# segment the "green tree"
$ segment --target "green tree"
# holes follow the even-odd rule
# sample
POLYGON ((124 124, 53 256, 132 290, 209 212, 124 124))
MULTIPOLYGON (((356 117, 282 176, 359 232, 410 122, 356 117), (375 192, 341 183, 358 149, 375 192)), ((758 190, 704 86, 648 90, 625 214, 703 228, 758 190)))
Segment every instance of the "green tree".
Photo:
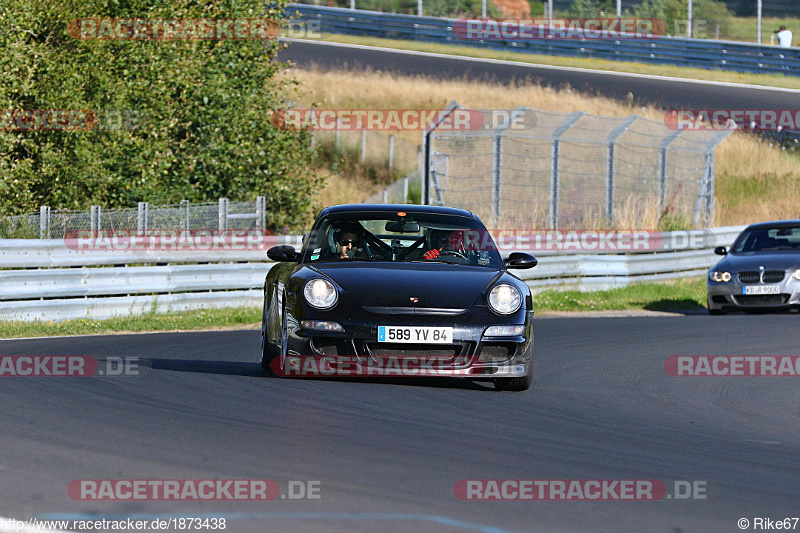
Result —
POLYGON ((68 35, 68 24, 75 19, 104 17, 160 19, 199 18, 282 18, 287 0, 272 2, 267 10, 259 0, 6 0, 0 16, 0 109, 89 109, 102 118, 97 128, 82 131, 0 131, 0 213, 9 214, 30 211, 43 204, 55 207, 85 208, 92 203, 112 207, 133 206, 139 200, 168 204, 182 199, 205 201, 222 196, 240 200, 266 195, 270 220, 275 226, 295 225, 307 216, 320 183, 308 170, 313 157, 308 133, 275 129, 269 120, 273 110, 284 106, 294 82, 279 75, 283 65, 274 59, 281 45, 275 40, 80 40, 68 35), (119 128, 119 122, 108 124, 107 119, 119 115, 135 118, 119 128))

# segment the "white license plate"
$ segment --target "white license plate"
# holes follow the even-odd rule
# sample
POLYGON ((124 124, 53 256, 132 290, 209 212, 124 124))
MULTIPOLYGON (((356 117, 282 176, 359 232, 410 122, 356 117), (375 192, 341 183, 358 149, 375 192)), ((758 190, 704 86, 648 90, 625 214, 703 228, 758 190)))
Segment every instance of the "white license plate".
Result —
POLYGON ((776 294, 780 293, 780 285, 760 285, 756 286, 743 286, 743 295, 755 295, 776 294))
POLYGON ((453 327, 427 327, 405 326, 378 326, 378 342, 395 343, 436 344, 451 344, 453 341, 453 327))

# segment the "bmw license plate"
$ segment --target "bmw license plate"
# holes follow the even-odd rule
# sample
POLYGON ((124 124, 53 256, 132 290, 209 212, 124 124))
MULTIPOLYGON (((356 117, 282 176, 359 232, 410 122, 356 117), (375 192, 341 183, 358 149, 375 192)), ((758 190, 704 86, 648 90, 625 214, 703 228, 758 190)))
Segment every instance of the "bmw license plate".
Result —
POLYGON ((755 295, 780 294, 780 285, 760 285, 756 286, 743 286, 743 295, 755 295))
POLYGON ((378 342, 397 343, 432 344, 448 344, 452 343, 453 331, 453 327, 440 327, 378 326, 378 342))

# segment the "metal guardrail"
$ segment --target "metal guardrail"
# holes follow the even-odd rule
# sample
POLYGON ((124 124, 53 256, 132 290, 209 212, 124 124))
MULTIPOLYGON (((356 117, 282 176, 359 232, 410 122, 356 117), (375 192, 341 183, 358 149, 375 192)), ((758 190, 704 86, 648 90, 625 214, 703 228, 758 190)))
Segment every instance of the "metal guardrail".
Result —
MULTIPOLYGON (((69 248, 63 240, 0 240, 0 320, 32 320, 101 319, 122 316, 205 308, 260 306, 264 278, 274 263, 266 262, 263 250, 235 251, 161 252, 156 256, 141 252, 82 252, 69 248), (193 262, 206 264, 163 264, 152 266, 137 266, 154 262, 182 263, 193 262)), ((619 253, 547 251, 533 252, 541 259, 538 268, 517 272, 535 292, 549 288, 576 288, 582 290, 597 290, 623 286, 636 281, 664 280, 702 275, 717 260, 710 247, 731 244, 744 226, 684 232, 663 232, 658 238, 662 244, 660 252, 619 253)), ((500 245, 503 255, 516 251, 530 251, 522 240, 500 245)), ((278 243, 299 246, 301 237, 286 236, 278 243)))
POLYGON ((643 39, 575 39, 495 40, 472 41, 459 38, 454 31, 455 19, 427 17, 295 4, 289 4, 288 13, 298 12, 303 20, 318 22, 317 30, 323 33, 343 34, 461 45, 518 52, 664 64, 757 73, 776 73, 800 77, 800 48, 780 48, 773 46, 724 41, 670 37, 643 39))

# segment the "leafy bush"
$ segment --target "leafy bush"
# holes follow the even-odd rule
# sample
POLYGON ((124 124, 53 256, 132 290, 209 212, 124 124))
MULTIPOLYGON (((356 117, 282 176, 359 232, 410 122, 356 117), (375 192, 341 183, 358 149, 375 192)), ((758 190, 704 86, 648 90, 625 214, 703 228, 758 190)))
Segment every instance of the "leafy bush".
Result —
MULTIPOLYGON (((688 16, 688 3, 684 0, 645 0, 640 4, 635 6, 631 9, 626 11, 626 15, 644 18, 653 18, 660 19, 665 22, 667 35, 678 36, 686 36, 686 27, 688 16)), ((728 32, 734 14, 729 10, 725 2, 714 0, 693 0, 694 37, 705 38, 713 35, 716 30, 716 25, 720 25, 720 34, 728 32)))
MULTIPOLYGON (((89 109, 99 114, 120 111, 136 116, 132 126, 121 128, 96 127, 87 131, 0 131, 0 214, 35 211, 41 205, 86 209, 92 203, 109 207, 134 206, 138 200, 161 204, 182 200, 205 201, 223 196, 238 201, 264 194, 272 222, 281 227, 295 224, 307 214, 320 183, 308 170, 313 156, 308 132, 280 131, 270 124, 271 111, 284 105, 293 82, 277 78, 283 64, 274 61, 281 44, 274 40, 77 40, 66 33, 69 22, 77 18, 102 17, 167 19, 184 18, 264 18, 264 3, 257 0, 205 0, 62 0, 6 0, 0 15, 0 109, 89 109)), ((279 19, 288 0, 271 1, 266 17, 279 19)))

